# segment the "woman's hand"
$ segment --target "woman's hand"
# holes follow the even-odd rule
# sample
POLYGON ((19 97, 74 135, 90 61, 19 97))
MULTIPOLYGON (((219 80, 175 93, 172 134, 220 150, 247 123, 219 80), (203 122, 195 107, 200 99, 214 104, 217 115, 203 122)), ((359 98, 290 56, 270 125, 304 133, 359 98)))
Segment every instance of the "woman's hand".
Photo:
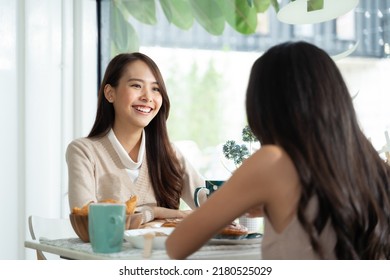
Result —
POLYGON ((175 210, 178 211, 178 214, 177 218, 184 218, 193 212, 193 210, 175 210))
POLYGON ((155 219, 177 218, 184 218, 190 214, 194 210, 186 210, 170 209, 162 207, 153 207, 154 215, 155 219))

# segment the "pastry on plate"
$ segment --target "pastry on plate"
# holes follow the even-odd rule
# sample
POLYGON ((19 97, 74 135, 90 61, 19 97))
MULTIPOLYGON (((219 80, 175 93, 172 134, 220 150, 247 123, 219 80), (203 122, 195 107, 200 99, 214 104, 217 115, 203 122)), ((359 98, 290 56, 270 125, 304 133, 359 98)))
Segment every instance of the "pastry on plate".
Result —
POLYGON ((228 225, 213 238, 220 239, 241 239, 245 238, 248 234, 248 230, 246 227, 235 222, 232 222, 232 223, 228 225))
MULTIPOLYGON (((233 222, 228 225, 213 238, 218 239, 242 239, 246 238, 249 232, 247 227, 246 227, 235 222, 233 222)), ((179 218, 175 219, 168 219, 160 226, 163 227, 176 227, 178 223, 179 223, 183 220, 179 218)))
POLYGON ((176 227, 178 223, 180 223, 182 220, 182 218, 173 218, 169 219, 165 219, 167 220, 160 226, 163 227, 176 227))

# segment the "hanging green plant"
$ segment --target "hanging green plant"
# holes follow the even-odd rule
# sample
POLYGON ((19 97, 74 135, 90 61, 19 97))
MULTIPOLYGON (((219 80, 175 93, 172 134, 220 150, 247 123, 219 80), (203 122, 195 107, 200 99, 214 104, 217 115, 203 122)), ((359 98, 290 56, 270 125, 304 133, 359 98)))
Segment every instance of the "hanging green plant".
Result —
POLYGON ((112 53, 138 51, 139 49, 139 41, 137 33, 129 20, 131 17, 144 24, 153 25, 157 24, 156 11, 156 1, 160 3, 163 12, 168 22, 183 30, 189 30, 196 20, 208 33, 217 36, 221 35, 225 29, 225 24, 228 23, 233 29, 242 34, 252 34, 256 31, 257 25, 257 13, 266 11, 273 0, 254 0, 250 1, 240 0, 130 0, 111 0, 111 35, 112 45, 114 49, 112 53))
MULTIPOLYGON (((189 30, 193 25, 194 21, 198 22, 207 32, 213 35, 218 36, 223 34, 227 22, 233 29, 242 34, 247 35, 255 33, 258 26, 258 22, 257 17, 258 13, 265 13, 272 6, 276 13, 280 10, 278 0, 111 0, 111 33, 112 44, 116 52, 130 52, 139 50, 139 41, 138 36, 134 28, 129 21, 131 17, 142 23, 150 25, 155 25, 157 21, 156 13, 158 1, 168 22, 183 30, 189 30)), ((324 0, 308 0, 308 11, 315 11, 323 8, 324 4, 324 0)))

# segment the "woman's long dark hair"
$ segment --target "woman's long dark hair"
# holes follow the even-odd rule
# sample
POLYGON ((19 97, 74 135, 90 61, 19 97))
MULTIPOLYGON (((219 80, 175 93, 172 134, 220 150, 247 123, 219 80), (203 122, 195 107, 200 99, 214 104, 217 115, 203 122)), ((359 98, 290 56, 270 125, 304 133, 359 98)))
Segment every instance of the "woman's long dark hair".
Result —
POLYGON ((164 81, 158 67, 153 60, 144 54, 136 52, 120 54, 113 58, 108 65, 98 93, 98 104, 95 122, 88 137, 101 137, 107 134, 113 126, 115 118, 115 113, 113 105, 105 99, 104 91, 104 87, 108 84, 115 88, 118 84, 127 66, 136 61, 140 60, 146 63, 157 80, 162 98, 162 105, 158 113, 149 124, 145 127, 146 139, 146 155, 150 179, 152 183, 158 206, 174 209, 178 209, 179 205, 183 182, 182 171, 180 164, 170 143, 167 130, 166 123, 169 113, 170 107, 170 103, 164 81))
POLYGON ((317 239, 329 218, 337 235, 336 256, 340 259, 390 259, 390 196, 389 167, 381 158, 360 129, 350 94, 340 72, 332 59, 322 49, 304 42, 278 44, 266 52, 253 65, 247 90, 246 105, 249 126, 262 144, 275 144, 281 146, 291 157, 299 174, 302 186, 302 192, 297 211, 298 219, 310 237, 311 243, 315 251, 323 258, 322 249, 317 239), (309 223, 305 213, 309 200, 315 194, 319 200, 319 211, 314 221, 309 223))

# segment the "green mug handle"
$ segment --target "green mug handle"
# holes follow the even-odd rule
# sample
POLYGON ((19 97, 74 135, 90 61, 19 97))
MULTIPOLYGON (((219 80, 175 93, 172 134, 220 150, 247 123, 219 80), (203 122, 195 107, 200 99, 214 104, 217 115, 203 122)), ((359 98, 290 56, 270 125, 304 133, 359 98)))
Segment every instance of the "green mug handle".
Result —
POLYGON ((197 187, 195 190, 194 195, 194 199, 195 205, 196 207, 200 207, 199 196, 199 192, 204 190, 207 196, 210 194, 210 190, 204 186, 200 187, 197 187))
POLYGON ((119 224, 124 224, 123 217, 123 216, 118 215, 114 215, 110 217, 110 223, 114 225, 114 233, 112 237, 108 242, 110 247, 114 247, 118 246, 123 238, 124 230, 124 228, 116 226, 119 224))

